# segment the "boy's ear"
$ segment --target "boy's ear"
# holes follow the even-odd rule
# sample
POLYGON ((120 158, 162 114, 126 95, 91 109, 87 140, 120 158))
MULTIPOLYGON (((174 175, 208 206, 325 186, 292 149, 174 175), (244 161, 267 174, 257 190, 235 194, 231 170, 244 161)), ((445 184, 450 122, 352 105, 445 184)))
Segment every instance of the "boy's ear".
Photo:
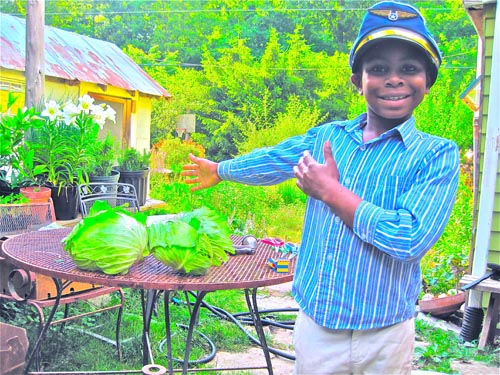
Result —
POLYGON ((355 86, 360 94, 362 95, 362 88, 361 75, 356 73, 353 73, 351 76, 351 81, 355 86))

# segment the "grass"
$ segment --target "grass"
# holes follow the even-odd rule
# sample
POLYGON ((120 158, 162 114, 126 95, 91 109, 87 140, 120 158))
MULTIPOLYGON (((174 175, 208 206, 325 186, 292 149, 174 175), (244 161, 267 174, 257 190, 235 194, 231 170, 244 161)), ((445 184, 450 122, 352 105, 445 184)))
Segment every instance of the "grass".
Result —
MULTIPOLYGON (((207 203, 229 219, 233 232, 237 234, 252 234, 258 237, 278 237, 293 242, 299 242, 305 205, 304 195, 291 183, 266 188, 245 186, 224 182, 213 188, 191 194, 185 184, 176 182, 167 185, 157 182, 153 175, 151 190, 152 197, 167 202, 162 213, 173 213, 190 210, 207 203)), ((123 361, 118 361, 115 348, 111 345, 89 337, 77 329, 70 329, 77 325, 70 323, 62 336, 57 325, 50 329, 42 347, 43 371, 95 371, 138 370, 142 368, 142 319, 140 293, 136 290, 126 290, 126 305, 122 323, 123 361)), ((490 347, 485 351, 478 351, 476 347, 465 347, 455 334, 428 325, 424 322, 417 320, 417 337, 429 344, 415 350, 415 364, 423 370, 452 373, 451 364, 452 360, 476 361, 495 367, 500 365, 498 348, 490 347)), ((244 351, 252 345, 249 339, 235 324, 216 316, 207 309, 201 308, 198 330, 213 341, 218 350, 236 352, 244 351)), ((36 314, 24 306, 0 300, 0 320, 26 328, 33 344, 36 333, 36 314)), ((160 345, 165 335, 165 326, 163 312, 163 299, 161 299, 158 314, 153 316, 150 333, 155 363, 167 367, 166 349, 160 345)), ((221 307, 232 313, 246 311, 243 291, 218 291, 206 295, 205 301, 211 305, 221 307)), ((84 330, 93 328, 105 336, 113 338, 117 312, 108 312, 84 318, 79 326, 84 330)), ((173 294, 169 305, 172 322, 188 324, 189 310, 184 294, 173 294)), ((173 332, 174 357, 183 358, 185 329, 174 325, 173 332)), ((197 335, 191 359, 204 358, 211 351, 197 335)), ((455 238, 452 232, 447 239, 448 243, 463 242, 462 238, 455 238)), ((91 307, 85 302, 72 307, 83 311, 91 307)), ((292 319, 285 314, 275 314, 279 320, 292 319)))
MULTIPOLYGON (((123 359, 118 361, 116 348, 112 345, 88 336, 85 331, 91 330, 114 340, 114 331, 117 313, 113 311, 92 315, 66 325, 62 335, 59 326, 53 326, 48 332, 42 346, 41 354, 43 371, 99 371, 140 370, 142 366, 142 316, 140 291, 127 289, 125 310, 122 320, 121 328, 123 359)), ((235 324, 216 315, 206 308, 202 308, 200 312, 199 323, 196 331, 208 337, 219 351, 239 352, 244 351, 251 346, 251 342, 244 332, 235 324)), ((184 360, 186 329, 181 326, 188 325, 190 313, 186 297, 183 293, 174 293, 169 300, 170 317, 172 324, 173 357, 184 360)), ((6 301, 0 301, 3 307, 0 321, 24 327, 27 331, 30 343, 35 343, 37 331, 36 313, 29 307, 6 301)), ((161 293, 158 303, 157 313, 153 314, 150 330, 150 339, 155 363, 167 367, 167 349, 165 341, 165 325, 163 303, 164 294, 161 293)), ((222 308, 230 314, 242 313, 247 311, 243 290, 237 290, 210 292, 203 300, 210 306, 222 308)), ((198 334, 194 335, 190 361, 202 360, 211 354, 211 346, 198 334)), ((89 309, 88 302, 82 302, 71 306, 74 311, 85 311, 89 309)), ((242 323, 245 329, 255 336, 253 328, 242 323)), ((190 303, 194 303, 194 296, 189 296, 190 303)), ((174 364, 174 368, 180 368, 182 364, 174 364)), ((208 367, 203 362, 197 367, 208 367)))
POLYGON ((416 339, 420 341, 424 341, 427 345, 416 347, 415 350, 414 361, 417 366, 426 371, 434 371, 449 374, 454 374, 451 365, 453 361, 462 361, 468 363, 472 361, 480 362, 488 366, 495 367, 500 367, 500 348, 488 347, 483 351, 478 350, 477 346, 465 345, 457 335, 451 331, 447 331, 437 328, 422 320, 416 320, 416 339))
MULTIPOLYGON (((140 293, 136 290, 126 290, 126 307, 122 322, 122 339, 123 359, 119 362, 114 346, 88 336, 85 331, 91 329, 106 337, 114 338, 114 327, 116 319, 116 312, 108 312, 86 317, 80 321, 68 323, 62 335, 59 326, 54 326, 49 330, 42 347, 42 371, 103 371, 140 370, 142 366, 142 322, 140 293)), ((455 374, 451 367, 452 361, 479 362, 492 367, 500 367, 499 349, 491 346, 482 351, 478 350, 476 346, 465 346, 455 333, 437 328, 422 320, 416 320, 416 337, 427 344, 415 348, 414 365, 421 370, 455 374)), ((197 331, 209 337, 219 351, 244 352, 252 345, 249 339, 235 324, 215 315, 208 308, 202 308, 200 312, 199 324, 197 331)), ((183 359, 184 355, 186 330, 178 324, 189 324, 189 309, 183 292, 171 295, 169 306, 172 324, 173 357, 183 359)), ((34 311, 28 307, 10 302, 1 301, 3 307, 0 320, 26 328, 32 344, 35 338, 37 326, 34 311)), ((163 302, 163 294, 161 294, 157 311, 152 320, 150 334, 155 363, 167 367, 163 302)), ((246 311, 243 292, 239 290, 219 291, 207 294, 204 300, 211 306, 220 307, 232 314, 246 311)), ((191 360, 199 360, 207 357, 212 351, 205 341, 195 334, 193 345, 191 360)), ((272 314, 274 319, 281 322, 293 320, 294 315, 284 312, 272 314)), ((291 348, 281 346, 269 337, 268 343, 279 349, 290 352, 291 348)), ((73 309, 86 311, 91 307, 86 303, 78 303, 73 309)), ((253 327, 244 327, 253 334, 253 327)), ((196 367, 211 367, 202 363, 196 367)), ((174 364, 174 368, 180 368, 181 364, 174 364)))

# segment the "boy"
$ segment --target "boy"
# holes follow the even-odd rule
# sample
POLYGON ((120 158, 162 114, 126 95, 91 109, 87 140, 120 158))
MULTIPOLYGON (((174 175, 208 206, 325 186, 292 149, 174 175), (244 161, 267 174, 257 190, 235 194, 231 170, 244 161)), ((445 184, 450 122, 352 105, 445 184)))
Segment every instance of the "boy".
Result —
POLYGON ((458 182, 459 158, 457 147, 453 142, 417 131, 412 114, 436 79, 441 59, 439 50, 420 13, 413 6, 387 0, 371 7, 366 14, 350 54, 351 80, 366 101, 368 111, 351 121, 337 121, 310 129, 305 135, 290 138, 271 148, 257 149, 246 155, 219 163, 189 155, 193 164, 184 166, 183 175, 191 177, 186 183, 194 184, 192 191, 212 186, 223 180, 256 185, 271 185, 295 177, 299 188, 308 195, 303 234, 293 282, 293 294, 300 307, 294 331, 294 342, 296 358, 295 374, 410 374, 413 353, 415 304, 420 288, 420 260, 437 240, 446 224, 453 205, 458 182))

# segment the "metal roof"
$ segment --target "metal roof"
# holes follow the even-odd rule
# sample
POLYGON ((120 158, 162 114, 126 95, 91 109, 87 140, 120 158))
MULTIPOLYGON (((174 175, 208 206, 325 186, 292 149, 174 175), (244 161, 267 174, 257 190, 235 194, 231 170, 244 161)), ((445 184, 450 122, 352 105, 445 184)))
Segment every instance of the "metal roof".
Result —
MULTIPOLYGON (((72 81, 88 82, 103 85, 108 85, 130 90, 136 90, 144 94, 168 98, 172 96, 130 58, 114 44, 45 25, 45 75, 72 81)), ((25 60, 26 50, 25 45, 26 23, 24 19, 0 13, 0 67, 20 71, 25 71, 25 60)))

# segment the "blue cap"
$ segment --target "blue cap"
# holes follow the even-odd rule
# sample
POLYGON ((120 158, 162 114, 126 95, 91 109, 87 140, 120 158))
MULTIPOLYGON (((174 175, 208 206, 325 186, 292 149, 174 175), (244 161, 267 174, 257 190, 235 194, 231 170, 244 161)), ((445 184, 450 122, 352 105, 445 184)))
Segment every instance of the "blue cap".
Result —
POLYGON ((421 48, 430 62, 429 67, 431 68, 430 85, 434 83, 436 79, 438 69, 441 63, 441 54, 435 40, 425 25, 425 20, 416 8, 408 4, 391 1, 382 1, 369 8, 363 19, 358 36, 354 43, 349 56, 349 63, 353 72, 358 69, 359 58, 374 41, 378 41, 384 38, 390 38, 402 40, 409 42, 421 48))

